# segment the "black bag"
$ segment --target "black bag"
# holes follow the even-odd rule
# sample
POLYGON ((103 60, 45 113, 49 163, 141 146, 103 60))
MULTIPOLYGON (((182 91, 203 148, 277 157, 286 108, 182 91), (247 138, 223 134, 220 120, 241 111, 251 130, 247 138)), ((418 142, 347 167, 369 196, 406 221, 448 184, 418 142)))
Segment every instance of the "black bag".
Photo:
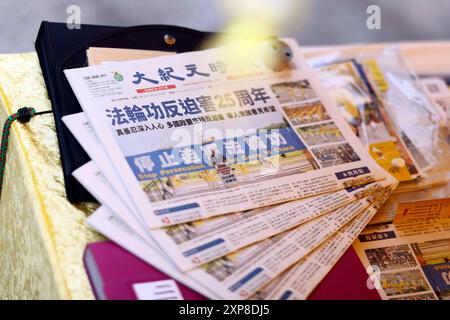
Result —
POLYGON ((205 40, 215 34, 208 32, 202 32, 182 27, 159 25, 151 25, 128 27, 100 26, 96 25, 81 25, 79 29, 69 29, 66 24, 43 21, 41 25, 35 45, 50 99, 52 104, 64 176, 67 197, 70 202, 93 201, 93 197, 80 185, 72 175, 72 172, 89 161, 89 157, 61 120, 63 116, 81 112, 81 108, 63 72, 64 69, 88 66, 86 52, 89 47, 106 47, 166 51, 184 52, 197 50, 205 40))

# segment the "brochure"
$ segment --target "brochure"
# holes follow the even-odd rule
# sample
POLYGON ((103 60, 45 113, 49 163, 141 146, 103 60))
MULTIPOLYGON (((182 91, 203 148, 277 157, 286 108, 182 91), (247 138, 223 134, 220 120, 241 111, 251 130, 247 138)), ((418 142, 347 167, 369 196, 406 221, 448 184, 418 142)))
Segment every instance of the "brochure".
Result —
POLYGON ((358 237, 353 245, 361 261, 368 271, 373 288, 377 290, 383 299, 394 300, 450 300, 450 198, 405 202, 398 205, 397 212, 393 222, 391 223, 367 227, 358 237))

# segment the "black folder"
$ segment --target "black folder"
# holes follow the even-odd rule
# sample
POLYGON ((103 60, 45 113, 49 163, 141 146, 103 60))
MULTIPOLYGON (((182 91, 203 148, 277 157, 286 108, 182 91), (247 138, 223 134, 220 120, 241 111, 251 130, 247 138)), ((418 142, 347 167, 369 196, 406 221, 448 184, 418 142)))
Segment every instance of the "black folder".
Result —
POLYGON ((182 27, 159 25, 150 25, 127 27, 88 25, 80 25, 80 29, 70 29, 66 24, 43 21, 41 25, 35 44, 37 52, 53 110, 58 138, 67 197, 70 202, 93 201, 93 197, 73 178, 72 172, 90 160, 88 156, 61 120, 63 116, 75 113, 81 112, 82 110, 67 80, 64 75, 63 70, 73 68, 87 66, 86 50, 90 47, 106 47, 150 50, 184 52, 196 50, 214 33, 202 32, 182 27))

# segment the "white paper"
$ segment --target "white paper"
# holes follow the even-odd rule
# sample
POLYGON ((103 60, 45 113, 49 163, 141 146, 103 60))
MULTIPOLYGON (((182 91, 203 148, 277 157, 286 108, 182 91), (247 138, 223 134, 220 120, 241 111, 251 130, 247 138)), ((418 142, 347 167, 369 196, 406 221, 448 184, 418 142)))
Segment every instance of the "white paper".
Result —
POLYGON ((137 283, 132 285, 133 288, 138 300, 183 300, 182 295, 175 281, 171 279, 166 280, 154 281, 142 283, 137 283))

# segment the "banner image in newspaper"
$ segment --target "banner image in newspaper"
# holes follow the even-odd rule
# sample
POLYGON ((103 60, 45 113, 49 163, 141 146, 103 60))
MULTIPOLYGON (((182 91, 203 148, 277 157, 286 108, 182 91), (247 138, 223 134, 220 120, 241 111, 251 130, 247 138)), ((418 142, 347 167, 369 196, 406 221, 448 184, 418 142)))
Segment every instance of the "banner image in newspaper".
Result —
POLYGON ((369 272, 371 284, 378 292, 383 299, 390 300, 450 300, 450 198, 429 200, 400 203, 397 209, 397 214, 393 223, 367 227, 358 237, 353 245, 361 261, 369 272))
POLYGON ((369 197, 353 202, 326 215, 312 220, 293 229, 247 247, 188 272, 189 275, 209 288, 214 288, 216 293, 223 299, 248 299, 253 294, 262 288, 321 244, 368 207, 372 203, 376 201, 376 197, 370 196, 369 197))
POLYGON ((333 267, 372 218, 379 208, 391 193, 393 188, 389 188, 383 196, 379 195, 380 199, 355 218, 312 252, 263 288, 255 293, 250 299, 263 300, 305 300, 309 295, 333 267))
MULTIPOLYGON (((246 64, 239 64, 227 59, 228 48, 213 49, 137 61, 124 62, 64 71, 77 98, 104 146, 127 192, 148 226, 152 228, 192 221, 217 215, 256 208, 384 179, 387 175, 370 157, 343 121, 336 107, 323 90, 293 41, 285 40, 293 50, 294 58, 288 71, 274 72, 265 66, 260 55, 251 56, 246 64), (311 132, 292 123, 284 108, 291 105, 312 110, 309 125, 314 126, 311 132), (318 126, 326 129, 323 137, 310 138, 323 132, 318 126)), ((261 53, 268 43, 260 43, 256 46, 261 53)))

